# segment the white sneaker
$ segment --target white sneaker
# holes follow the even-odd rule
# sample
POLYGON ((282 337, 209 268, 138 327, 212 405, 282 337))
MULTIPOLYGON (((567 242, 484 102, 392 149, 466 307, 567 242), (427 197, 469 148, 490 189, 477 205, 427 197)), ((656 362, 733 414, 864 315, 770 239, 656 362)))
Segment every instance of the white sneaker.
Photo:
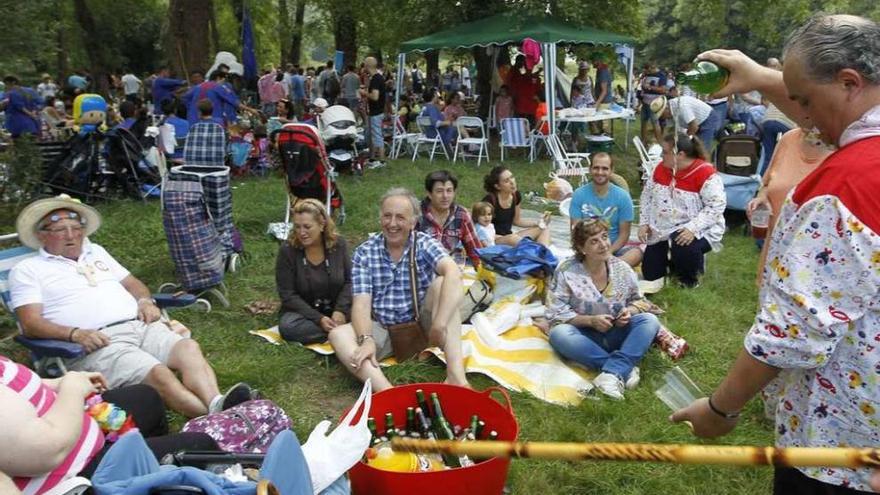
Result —
POLYGON ((593 381, 593 385, 597 388, 604 394, 609 397, 616 400, 624 400, 624 383, 616 376, 612 374, 603 372, 598 375, 593 381))
POLYGON ((628 377, 625 383, 625 388, 628 390, 634 389, 638 385, 640 381, 640 370, 638 367, 634 367, 628 377))

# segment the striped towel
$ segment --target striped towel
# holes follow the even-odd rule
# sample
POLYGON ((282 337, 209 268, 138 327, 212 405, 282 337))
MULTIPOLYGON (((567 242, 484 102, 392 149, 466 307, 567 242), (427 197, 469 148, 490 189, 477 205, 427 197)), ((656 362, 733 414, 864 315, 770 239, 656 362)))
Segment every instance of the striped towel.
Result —
MULTIPOLYGON (((515 391, 525 391, 547 402, 562 405, 578 405, 593 388, 590 379, 595 373, 571 366, 561 360, 551 347, 547 338, 540 329, 532 324, 528 317, 515 322, 506 316, 511 305, 524 304, 540 286, 533 278, 531 283, 522 286, 496 301, 484 314, 495 315, 487 324, 462 325, 462 347, 466 372, 484 374, 506 388, 515 391), (498 334, 497 325, 510 328, 498 334)), ((249 332, 279 345, 282 341, 276 326, 270 329, 249 332)), ((304 346, 310 350, 322 355, 329 355, 335 353, 328 343, 304 346)), ((445 356, 441 349, 434 347, 425 351, 445 362, 445 356)), ((382 361, 382 367, 397 364, 393 357, 382 361)), ((466 279, 473 274, 465 273, 466 279)))

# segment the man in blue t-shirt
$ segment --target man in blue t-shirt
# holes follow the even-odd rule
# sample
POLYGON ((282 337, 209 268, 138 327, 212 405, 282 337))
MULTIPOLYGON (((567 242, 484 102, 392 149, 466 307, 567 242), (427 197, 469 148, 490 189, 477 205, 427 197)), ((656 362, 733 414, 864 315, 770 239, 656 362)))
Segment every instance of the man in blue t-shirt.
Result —
POLYGON ((637 246, 627 245, 630 235, 631 224, 634 218, 633 203, 629 193, 621 187, 611 183, 611 177, 613 173, 613 163, 610 155, 603 152, 595 155, 590 166, 591 182, 580 187, 573 194, 569 210, 572 226, 579 220, 586 219, 601 218, 610 225, 609 238, 613 255, 625 261, 631 266, 636 266, 641 262, 642 252, 637 246))

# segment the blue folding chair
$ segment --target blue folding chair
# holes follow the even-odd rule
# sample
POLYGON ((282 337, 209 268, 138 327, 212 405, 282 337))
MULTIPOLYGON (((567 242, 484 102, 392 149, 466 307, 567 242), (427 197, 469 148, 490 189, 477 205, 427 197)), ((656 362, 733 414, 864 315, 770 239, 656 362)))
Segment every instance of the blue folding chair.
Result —
MULTIPOLYGON (((41 376, 57 377, 67 373, 64 359, 74 359, 84 355, 85 351, 81 345, 75 343, 52 339, 43 339, 26 337, 19 323, 19 335, 13 337, 15 341, 30 351, 35 370, 41 376)), ((15 314, 11 307, 11 301, 9 289, 9 273, 14 266, 25 259, 37 255, 37 251, 25 246, 16 247, 0 250, 0 305, 15 318, 15 314)), ((167 309, 185 307, 196 304, 198 300, 196 296, 185 293, 176 294, 153 294, 156 304, 162 311, 164 318, 168 318, 167 309)), ((10 242, 18 240, 17 234, 0 236, 0 242, 10 242)))
POLYGON ((501 120, 500 125, 501 127, 499 143, 500 147, 501 161, 504 161, 504 152, 505 148, 529 148, 529 153, 530 161, 533 161, 533 145, 532 134, 528 120, 523 118, 506 118, 501 120))

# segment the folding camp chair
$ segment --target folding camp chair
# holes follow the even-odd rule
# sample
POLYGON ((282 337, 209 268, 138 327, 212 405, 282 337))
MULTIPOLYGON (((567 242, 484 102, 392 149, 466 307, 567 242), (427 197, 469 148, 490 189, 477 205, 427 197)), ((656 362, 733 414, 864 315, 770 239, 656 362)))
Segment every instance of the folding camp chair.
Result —
POLYGON ((407 132, 401 121, 400 116, 394 116, 394 131, 390 153, 390 159, 397 159, 405 146, 409 149, 413 148, 415 139, 417 138, 419 134, 407 132))
POLYGON ((479 117, 463 116, 456 120, 455 125, 458 132, 458 138, 454 149, 453 162, 456 162, 460 153, 463 158, 474 155, 468 152, 465 147, 478 146, 477 158, 479 166, 484 155, 488 163, 489 160, 488 149, 488 136, 483 121, 479 117), (475 133, 478 129, 478 135, 475 133))
MULTIPOLYGON (((32 359, 36 372, 42 376, 60 376, 67 372, 63 359, 72 359, 82 356, 85 352, 81 345, 61 340, 30 338, 23 335, 23 331, 19 325, 20 334, 15 337, 15 341, 31 351, 32 359)), ((25 246, 18 246, 0 250, 0 306, 15 318, 15 314, 11 307, 11 300, 8 281, 10 272, 16 264, 38 254, 38 251, 25 246)), ((162 311, 163 318, 168 319, 166 309, 193 305, 198 302, 197 297, 187 294, 153 294, 156 304, 162 311)), ((17 234, 0 236, 0 242, 15 242, 18 238, 17 234)))
POLYGON ((542 133, 541 129, 546 121, 547 122, 546 118, 542 118, 540 122, 537 123, 536 128, 532 130, 530 138, 531 138, 530 161, 534 161, 537 157, 539 151, 537 148, 543 143, 549 155, 552 157, 553 153, 549 139, 549 134, 542 133))
POLYGON ((501 120, 500 125, 500 139, 499 144, 500 148, 501 160, 504 161, 504 152, 505 148, 529 148, 529 153, 530 161, 532 158, 532 137, 529 123, 527 119, 521 118, 506 118, 501 120))
POLYGON ((433 161, 434 156, 437 152, 437 147, 439 146, 447 160, 449 159, 448 153, 443 142, 438 129, 432 123, 430 117, 426 116, 420 116, 415 120, 419 129, 419 133, 415 140, 415 145, 413 149, 412 162, 416 159, 420 145, 431 145, 430 154, 430 161, 433 161), (433 137, 428 136, 428 131, 432 131, 433 137))

